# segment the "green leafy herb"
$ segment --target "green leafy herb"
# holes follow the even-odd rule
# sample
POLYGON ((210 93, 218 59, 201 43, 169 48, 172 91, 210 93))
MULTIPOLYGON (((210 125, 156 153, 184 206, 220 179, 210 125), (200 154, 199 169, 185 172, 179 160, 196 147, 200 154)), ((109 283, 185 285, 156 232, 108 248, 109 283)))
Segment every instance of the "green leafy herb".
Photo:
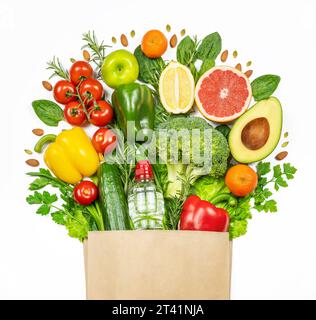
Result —
POLYGON ((271 164, 268 162, 259 162, 257 166, 258 185, 252 195, 254 199, 254 204, 253 208, 260 212, 262 211, 267 212, 277 212, 277 205, 276 201, 270 198, 273 194, 269 188, 269 186, 274 185, 275 192, 282 188, 284 188, 288 186, 287 180, 293 179, 297 169, 288 163, 284 163, 283 166, 279 165, 275 165, 272 169, 272 176, 268 180, 268 175, 271 171, 271 164))
POLYGON ((39 119, 47 125, 50 126, 58 126, 58 124, 62 119, 63 121, 63 110, 55 103, 51 101, 47 100, 37 100, 32 102, 32 106, 35 112, 39 119))
POLYGON ((141 49, 141 46, 138 46, 135 50, 134 54, 138 62, 139 66, 139 80, 145 83, 149 84, 153 86, 155 90, 158 90, 159 84, 159 79, 162 72, 166 66, 164 61, 162 58, 152 59, 149 58, 144 55, 141 49))
POLYGON ((38 172, 30 172, 26 174, 36 178, 29 186, 29 190, 34 191, 34 193, 29 195, 25 200, 31 205, 37 205, 39 206, 36 213, 40 215, 46 215, 51 214, 51 217, 54 222, 60 225, 64 225, 68 231, 69 236, 77 238, 82 241, 87 235, 88 231, 97 230, 104 230, 103 218, 97 202, 95 202, 88 206, 82 206, 75 202, 73 196, 73 186, 66 183, 52 176, 49 170, 41 168, 38 172), (51 193, 45 190, 41 192, 37 190, 45 188, 46 186, 50 186, 59 190, 59 193, 51 193))
POLYGON ((97 72, 97 78, 100 79, 101 77, 101 68, 104 60, 106 56, 106 49, 111 47, 112 46, 105 45, 103 41, 100 44, 93 30, 83 34, 82 39, 85 43, 85 45, 83 45, 82 49, 86 48, 90 49, 92 53, 90 61, 94 62, 97 67, 96 74, 97 72))
POLYGON ((215 60, 221 51, 222 45, 221 37, 220 36, 218 32, 213 32, 215 33, 210 34, 204 38, 198 48, 197 53, 197 58, 203 61, 207 60, 207 59, 211 60, 215 60))
POLYGON ((53 72, 51 76, 48 78, 50 79, 55 76, 61 77, 62 78, 66 80, 70 80, 68 70, 64 68, 64 67, 60 61, 59 58, 57 58, 54 56, 52 60, 48 62, 47 61, 48 68, 47 66, 47 70, 52 70, 53 72))
POLYGON ((189 67, 191 64, 191 69, 194 64, 197 58, 197 48, 198 44, 197 39, 195 36, 193 39, 189 36, 185 36, 180 42, 177 47, 177 61, 180 63, 189 67))
POLYGON ((268 74, 269 75, 264 75, 257 78, 251 83, 253 98, 257 101, 263 100, 269 98, 274 92, 277 88, 281 79, 280 77, 276 75, 272 75, 268 74))

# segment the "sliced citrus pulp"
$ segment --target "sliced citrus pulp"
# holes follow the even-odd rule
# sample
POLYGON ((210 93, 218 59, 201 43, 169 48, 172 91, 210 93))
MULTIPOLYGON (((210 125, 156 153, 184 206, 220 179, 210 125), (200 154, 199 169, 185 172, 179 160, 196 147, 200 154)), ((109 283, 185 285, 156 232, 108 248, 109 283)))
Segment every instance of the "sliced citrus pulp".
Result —
POLYGON ((167 111, 175 114, 184 113, 188 112, 191 108, 194 102, 194 79, 189 69, 185 66, 179 63, 175 62, 171 62, 162 73, 159 82, 159 91, 161 102, 164 107, 167 111))
POLYGON ((221 66, 212 68, 202 75, 196 86, 195 93, 195 100, 199 110, 205 118, 215 122, 225 123, 233 121, 243 114, 247 109, 250 103, 252 96, 251 86, 247 77, 237 69, 226 66, 221 66))

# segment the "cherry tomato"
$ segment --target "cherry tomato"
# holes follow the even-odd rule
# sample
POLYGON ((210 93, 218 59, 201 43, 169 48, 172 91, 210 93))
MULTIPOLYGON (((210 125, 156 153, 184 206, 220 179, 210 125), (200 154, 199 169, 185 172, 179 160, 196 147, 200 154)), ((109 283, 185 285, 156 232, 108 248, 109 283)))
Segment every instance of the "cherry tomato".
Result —
POLYGON ((110 104, 103 100, 98 100, 100 101, 97 101, 92 105, 88 111, 90 115, 90 121, 93 125, 101 127, 105 126, 110 123, 113 117, 113 110, 110 104))
POLYGON ((91 78, 88 79, 84 80, 81 84, 79 88, 79 93, 82 99, 86 105, 90 105, 90 106, 96 101, 101 100, 104 91, 103 90, 103 86, 98 80, 91 78))
POLYGON ((92 138, 92 142, 95 149, 98 153, 106 154, 114 150, 116 146, 116 136, 110 129, 106 128, 99 128, 94 134, 92 138))
POLYGON ((79 101, 72 101, 65 106, 64 111, 64 116, 68 123, 75 126, 81 126, 86 120, 86 115, 84 111, 84 109, 82 105, 79 101))
POLYGON ((77 85, 82 81, 93 76, 93 70, 91 66, 88 62, 84 61, 76 61, 71 67, 69 71, 71 82, 77 85))
POLYGON ((69 81, 65 80, 60 80, 55 84, 54 89, 54 98, 57 102, 65 105, 66 104, 72 101, 76 100, 76 88, 74 84, 69 81))
POLYGON ((82 205, 88 205, 90 204, 97 199, 98 195, 98 188, 93 182, 89 181, 80 181, 75 187, 73 193, 75 201, 82 205))

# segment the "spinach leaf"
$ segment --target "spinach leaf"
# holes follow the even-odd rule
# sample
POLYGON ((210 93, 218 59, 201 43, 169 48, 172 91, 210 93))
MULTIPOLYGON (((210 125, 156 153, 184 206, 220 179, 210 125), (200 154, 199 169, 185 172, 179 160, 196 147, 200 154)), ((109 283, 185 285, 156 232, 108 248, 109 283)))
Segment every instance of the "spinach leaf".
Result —
POLYGON ((152 59, 149 58, 144 55, 141 49, 141 46, 139 46, 135 49, 134 53, 139 65, 139 75, 138 79, 141 81, 151 85, 156 89, 159 87, 159 80, 161 73, 165 67, 166 66, 164 61, 162 58, 152 59))
POLYGON ((252 94, 255 100, 258 101, 266 99, 270 97, 274 92, 277 88, 281 79, 279 76, 275 75, 267 74, 269 75, 264 75, 257 78, 251 83, 252 90, 252 94))
POLYGON ((210 34, 203 39, 197 50, 197 58, 203 61, 207 59, 214 60, 215 60, 221 51, 222 44, 221 43, 221 38, 219 34, 220 33, 215 32, 211 34, 210 34))
POLYGON ((200 77, 207 71, 213 67, 214 67, 215 63, 216 62, 212 59, 207 59, 205 60, 204 60, 199 71, 199 77, 200 77))
POLYGON ((51 101, 47 100, 37 100, 32 102, 32 106, 35 112, 39 119, 47 125, 50 126, 58 126, 58 124, 62 119, 63 121, 63 110, 55 103, 51 101))
POLYGON ((177 47, 177 61, 182 64, 188 66, 193 65, 196 60, 197 39, 196 38, 192 39, 190 36, 186 36, 186 37, 182 39, 177 47))

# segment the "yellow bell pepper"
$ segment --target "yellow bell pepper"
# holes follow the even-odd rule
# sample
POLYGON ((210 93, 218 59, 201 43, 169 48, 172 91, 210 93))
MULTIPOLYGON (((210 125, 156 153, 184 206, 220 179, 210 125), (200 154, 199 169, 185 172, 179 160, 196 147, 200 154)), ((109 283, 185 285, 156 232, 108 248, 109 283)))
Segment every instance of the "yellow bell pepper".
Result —
POLYGON ((89 177, 93 175, 97 170, 99 163, 99 158, 89 138, 81 127, 75 127, 71 129, 63 131, 57 136, 56 141, 48 146, 44 155, 44 160, 48 168, 60 179, 70 184, 74 184, 80 181, 84 176, 89 177))

